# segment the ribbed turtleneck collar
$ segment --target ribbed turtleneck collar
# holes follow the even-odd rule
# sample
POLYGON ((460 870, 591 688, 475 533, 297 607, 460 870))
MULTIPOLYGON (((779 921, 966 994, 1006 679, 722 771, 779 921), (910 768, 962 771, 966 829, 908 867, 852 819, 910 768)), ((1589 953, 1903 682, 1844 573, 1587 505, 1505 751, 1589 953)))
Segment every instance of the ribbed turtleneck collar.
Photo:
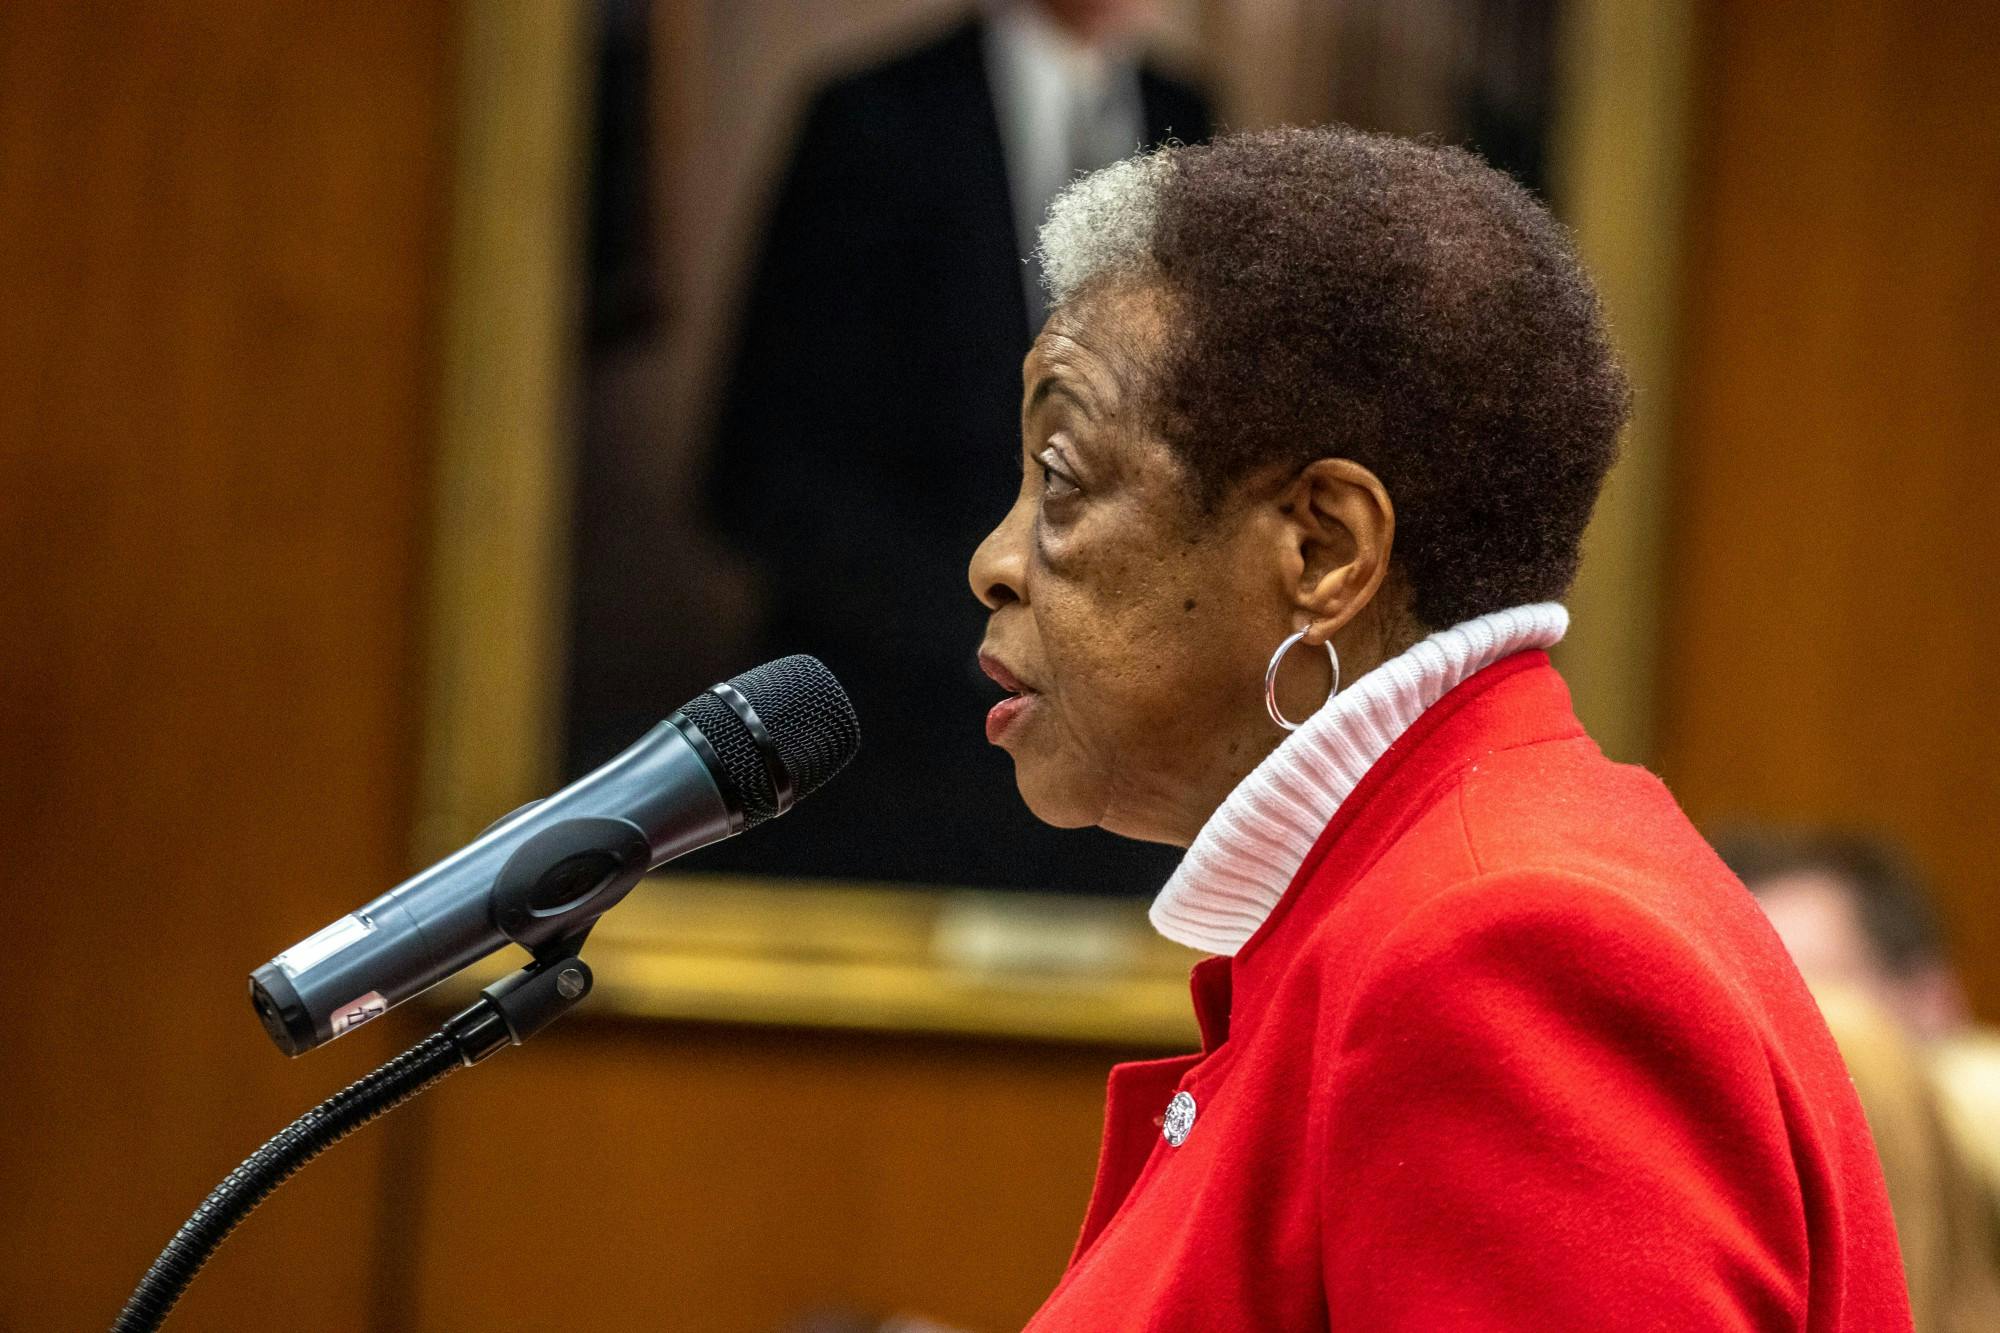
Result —
POLYGON ((1211 953, 1233 955, 1268 918, 1319 836, 1362 777, 1427 708, 1476 672, 1519 651, 1547 647, 1562 639, 1569 617, 1561 605, 1545 603, 1516 607, 1472 619, 1432 635, 1373 670, 1337 694, 1287 738, 1236 787, 1206 823, 1150 909, 1151 923, 1166 938, 1211 953))

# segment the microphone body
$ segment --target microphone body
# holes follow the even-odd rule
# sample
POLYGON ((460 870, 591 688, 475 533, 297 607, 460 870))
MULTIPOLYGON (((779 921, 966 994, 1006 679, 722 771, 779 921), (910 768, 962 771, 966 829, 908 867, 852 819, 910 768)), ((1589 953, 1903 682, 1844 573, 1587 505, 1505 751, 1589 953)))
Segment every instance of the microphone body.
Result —
POLYGON ((251 974, 252 1005, 276 1045, 293 1057, 335 1038, 512 942, 533 950, 577 935, 618 902, 649 869, 780 813, 843 766, 859 741, 843 690, 816 660, 796 657, 775 662, 706 692, 604 765, 554 794, 511 814, 459 851, 297 944, 251 974))

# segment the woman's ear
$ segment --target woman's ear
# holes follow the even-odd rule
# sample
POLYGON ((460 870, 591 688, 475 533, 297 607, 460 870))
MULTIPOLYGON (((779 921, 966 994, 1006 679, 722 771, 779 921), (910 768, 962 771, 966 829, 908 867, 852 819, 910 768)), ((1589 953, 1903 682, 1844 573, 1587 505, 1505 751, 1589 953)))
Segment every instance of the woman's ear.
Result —
POLYGON ((1289 540, 1295 544, 1296 586, 1292 592, 1307 644, 1322 645, 1375 599, 1387 576, 1395 525, 1394 507, 1385 487, 1370 469, 1348 459, 1331 458, 1314 461, 1299 473, 1280 502, 1289 518, 1289 540))

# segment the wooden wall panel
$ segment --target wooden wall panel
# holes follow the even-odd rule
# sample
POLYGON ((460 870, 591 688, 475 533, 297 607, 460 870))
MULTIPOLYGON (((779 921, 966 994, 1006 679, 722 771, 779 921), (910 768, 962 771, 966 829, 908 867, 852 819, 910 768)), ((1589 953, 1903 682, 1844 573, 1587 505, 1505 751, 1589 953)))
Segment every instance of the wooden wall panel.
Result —
MULTIPOLYGON (((385 1053, 372 1034, 291 1064, 260 1033, 243 996, 247 969, 392 881, 405 867, 414 766, 415 611, 432 415, 430 349, 449 75, 449 11, 441 2, 299 7, 240 0, 104 5, 16 0, 0 7, 0 858, 11 946, 0 1037, 0 1329, 99 1328, 206 1189, 283 1122, 385 1053)), ((380 1145, 363 1138, 277 1196, 198 1282, 177 1324, 198 1329, 357 1328, 367 1323, 380 1145)))
POLYGON ((2000 7, 1982 0, 1708 5, 1707 67, 1696 124, 1687 328, 1675 519, 1667 539, 1668 635, 1664 650, 1663 771, 1697 817, 1835 818, 1879 827, 1908 840, 1940 885, 1950 928, 1985 1015, 2000 1019, 2000 883, 1992 852, 2000 820, 2000 727, 1993 714, 2000 677, 2000 77, 2000 7))
POLYGON ((410 1110, 428 1167, 400 1202, 417 1227, 408 1239, 411 1328, 523 1327, 524 1311, 559 1305, 568 1328, 642 1328, 671 1333, 777 1333, 806 1312, 837 1307, 876 1314, 915 1313, 980 1333, 1019 1328, 1054 1286, 1081 1224, 1095 1164, 1110 1053, 1094 1049, 944 1039, 612 1023, 581 1012, 534 1044, 449 1081, 410 1110), (554 1279, 543 1302, 499 1277, 492 1256, 525 1255, 554 1279))

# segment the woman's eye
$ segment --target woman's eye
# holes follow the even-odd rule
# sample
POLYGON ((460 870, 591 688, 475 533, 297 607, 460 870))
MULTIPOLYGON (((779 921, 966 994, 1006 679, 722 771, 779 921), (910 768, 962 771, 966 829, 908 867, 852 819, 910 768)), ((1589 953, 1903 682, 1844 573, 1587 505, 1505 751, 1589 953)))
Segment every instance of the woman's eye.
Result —
POLYGON ((1072 478, 1061 468, 1058 453, 1052 448, 1044 451, 1035 458, 1041 469, 1044 495, 1049 498, 1059 498, 1076 493, 1080 489, 1072 478))

